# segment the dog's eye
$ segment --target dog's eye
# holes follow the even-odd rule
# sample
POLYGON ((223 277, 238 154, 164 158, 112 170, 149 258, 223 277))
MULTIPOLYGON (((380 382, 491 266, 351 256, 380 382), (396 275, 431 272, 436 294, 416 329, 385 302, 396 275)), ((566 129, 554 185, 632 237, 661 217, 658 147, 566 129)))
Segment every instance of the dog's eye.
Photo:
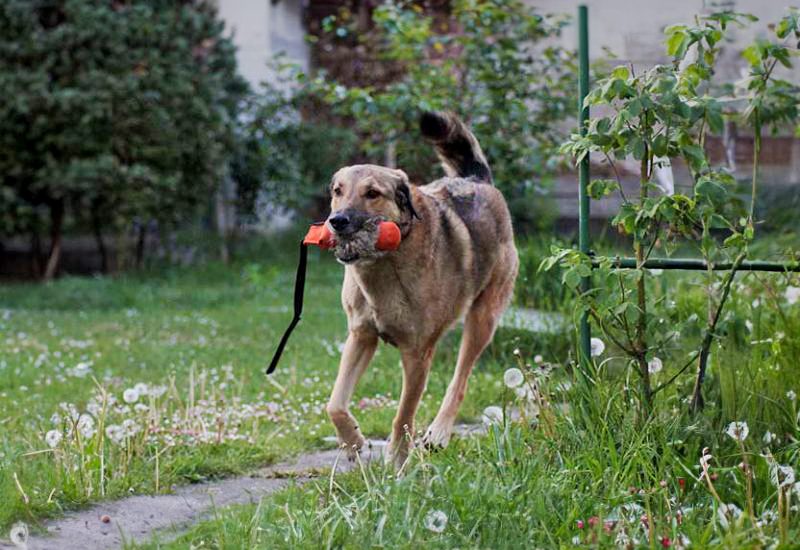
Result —
POLYGON ((342 195, 342 191, 340 187, 337 187, 333 189, 333 194, 336 196, 340 196, 342 195))
POLYGON ((373 189, 371 189, 366 192, 365 197, 368 199, 376 199, 381 196, 379 192, 373 189))

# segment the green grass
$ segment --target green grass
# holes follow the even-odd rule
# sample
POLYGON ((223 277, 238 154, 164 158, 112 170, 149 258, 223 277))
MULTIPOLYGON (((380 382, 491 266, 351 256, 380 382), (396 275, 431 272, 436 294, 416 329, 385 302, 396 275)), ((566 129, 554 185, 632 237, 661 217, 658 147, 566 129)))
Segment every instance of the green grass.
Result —
MULTIPOLYGON (((0 529, 20 519, 36 526, 40 520, 103 498, 167 490, 175 484, 239 473, 297 452, 323 445, 323 437, 335 434, 323 410, 338 366, 338 347, 346 337, 346 323, 338 300, 342 269, 326 255, 311 252, 304 318, 292 337, 278 370, 269 381, 263 371, 290 316, 295 247, 268 247, 250 260, 229 267, 215 264, 189 269, 170 268, 112 278, 63 278, 49 284, 11 284, 0 286, 0 498, 0 529), (90 438, 68 438, 71 426, 59 404, 72 403, 81 414, 101 388, 122 404, 124 390, 140 383, 170 388, 151 411, 109 413, 108 424, 130 416, 144 426, 150 413, 162 418, 187 409, 192 378, 197 400, 202 389, 214 408, 223 400, 228 405, 274 403, 279 410, 267 418, 226 420, 229 426, 250 439, 168 446, 148 438, 143 430, 131 438, 128 448, 114 444, 99 430, 90 438), (57 449, 51 450, 43 436, 54 428, 68 435, 57 449), (91 365, 82 377, 74 368, 82 363, 91 365), (54 425, 52 414, 60 412, 62 420, 54 425)), ((354 399, 368 409, 360 415, 364 432, 372 437, 387 435, 402 381, 398 353, 391 347, 381 346, 354 399)), ((532 341, 528 334, 505 332, 505 337, 488 351, 472 382, 480 391, 471 392, 462 410, 464 419, 473 419, 499 395, 501 374, 513 348, 532 341)), ((432 419, 454 367, 459 334, 457 329, 440 347, 419 419, 424 424, 432 419)), ((561 355, 565 346, 546 337, 540 347, 561 355)))
MULTIPOLYGON (((256 505, 224 509, 174 542, 152 542, 154 547, 286 548, 439 547, 481 548, 570 547, 575 543, 611 548, 622 535, 652 548, 687 537, 694 547, 763 547, 800 537, 796 507, 781 521, 770 519, 779 509, 777 488, 771 481, 767 450, 777 463, 799 469, 797 405, 786 396, 790 390, 799 393, 800 307, 781 298, 787 284, 800 285, 797 277, 741 275, 712 353, 705 413, 694 417, 685 412, 692 375, 685 375, 658 396, 652 416, 646 420, 637 413, 636 378, 611 346, 597 361, 594 383, 588 387, 570 366, 571 335, 544 336, 501 329, 473 376, 461 419, 478 420, 487 405, 522 406, 503 384, 503 372, 516 363, 512 350, 521 349, 524 363, 538 353, 555 366, 551 378, 539 380, 543 402, 537 426, 513 420, 492 428, 488 436, 454 442, 449 449, 432 455, 417 451, 402 479, 377 464, 360 471, 290 489, 256 505), (746 516, 724 529, 717 510, 723 501, 751 511, 760 525, 746 516), (748 421, 751 433, 742 448, 722 432, 729 422, 748 421), (703 447, 710 448, 714 492, 698 480, 703 447), (440 533, 426 527, 426 517, 439 510, 448 518, 440 533), (755 474, 751 497, 740 464, 746 459, 755 474), (769 445, 761 439, 767 430, 777 435, 769 445)), ((304 316, 272 381, 262 372, 290 316, 295 250, 275 245, 230 267, 213 264, 191 269, 164 269, 112 278, 65 278, 48 285, 7 285, 0 288, 0 498, 0 528, 22 519, 36 528, 42 519, 105 498, 169 490, 174 485, 243 472, 306 449, 319 448, 333 431, 323 410, 337 368, 338 346, 345 338, 345 320, 338 301, 341 270, 327 255, 311 254, 304 316), (137 431, 117 444, 100 429, 86 438, 66 419, 60 403, 71 403, 81 412, 105 396, 107 410, 94 416, 112 424, 126 418, 174 429, 190 411, 219 421, 189 435, 175 435, 169 445, 162 432, 137 431), (165 387, 164 396, 124 408, 123 392, 138 383, 165 387), (46 432, 61 429, 64 439, 52 450, 45 441, 46 432), (83 377, 76 365, 91 363, 83 377)), ((702 274, 672 273, 651 278, 651 291, 662 298, 654 321, 668 330, 681 326, 681 336, 664 355, 664 370, 655 377, 656 384, 666 380, 697 345, 705 308, 702 274)), ((354 402, 366 435, 386 436, 400 389, 399 357, 395 349, 383 346, 359 386, 354 402)), ((542 249, 537 243, 524 245, 525 278, 534 288, 518 295, 518 301, 571 313, 572 299, 555 291, 559 284, 534 270, 542 249)), ((419 417, 420 427, 432 419, 453 369, 459 337, 458 328, 441 343, 419 417)), ((800 498, 794 488, 787 492, 792 507, 800 498)), ((531 377, 539 371, 522 366, 531 377)))

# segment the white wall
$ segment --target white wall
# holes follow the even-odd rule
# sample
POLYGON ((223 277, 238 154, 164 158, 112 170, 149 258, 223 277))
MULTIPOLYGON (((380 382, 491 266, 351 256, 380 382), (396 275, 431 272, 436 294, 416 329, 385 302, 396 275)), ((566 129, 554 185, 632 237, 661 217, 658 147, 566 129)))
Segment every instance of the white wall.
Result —
MULTIPOLYGON (((636 66, 644 67, 668 61, 665 51, 663 30, 671 24, 692 24, 695 14, 705 14, 725 9, 754 14, 761 19, 743 30, 732 26, 730 34, 733 40, 724 47, 720 65, 720 77, 726 80, 737 79, 745 63, 739 55, 742 49, 757 36, 765 36, 767 23, 776 23, 786 13, 789 6, 800 6, 800 0, 788 1, 782 0, 549 0, 523 0, 528 4, 538 8, 542 13, 567 13, 577 19, 577 6, 582 3, 588 7, 589 19, 590 56, 594 59, 604 56, 603 47, 607 47, 618 56, 620 62, 632 62, 636 66)), ((577 47, 576 25, 570 25, 564 32, 563 43, 571 47, 577 47)), ((794 77, 800 77, 800 70, 796 66, 794 77)))
POLYGON ((304 68, 308 67, 309 52, 305 39, 305 31, 302 18, 303 12, 303 0, 217 0, 220 16, 226 23, 227 29, 233 32, 240 72, 251 84, 254 88, 261 82, 271 77, 267 64, 276 53, 284 52, 290 60, 300 64, 304 68))

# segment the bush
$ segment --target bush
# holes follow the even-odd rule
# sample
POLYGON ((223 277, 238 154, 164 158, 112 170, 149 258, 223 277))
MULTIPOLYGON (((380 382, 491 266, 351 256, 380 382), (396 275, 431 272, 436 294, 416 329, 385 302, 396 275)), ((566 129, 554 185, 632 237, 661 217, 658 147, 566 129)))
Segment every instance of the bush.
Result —
POLYGON ((0 5, 0 94, 12 100, 0 104, 0 207, 1 235, 40 234, 48 217, 52 244, 45 276, 50 278, 57 270, 61 235, 67 226, 92 227, 99 238, 102 229, 118 230, 136 219, 172 224, 196 212, 221 181, 233 143, 233 126, 237 102, 246 90, 246 83, 236 74, 235 53, 231 41, 223 36, 223 25, 210 3, 199 1, 176 3, 153 0, 110 2, 95 0, 26 1, 11 0, 0 5))
POLYGON ((519 230, 539 227, 552 220, 546 199, 548 180, 560 158, 555 152, 564 122, 574 108, 575 68, 573 52, 549 44, 549 39, 559 34, 566 21, 562 18, 543 17, 517 0, 453 1, 451 18, 438 24, 414 2, 389 1, 374 10, 372 30, 362 31, 349 11, 324 21, 324 34, 318 38, 325 48, 343 47, 356 53, 366 50, 365 57, 375 56, 390 82, 370 81, 371 73, 365 69, 360 76, 362 83, 342 82, 322 74, 310 79, 301 74, 304 98, 326 103, 334 114, 353 124, 360 135, 361 160, 382 164, 398 164, 418 182, 425 183, 438 175, 438 168, 429 145, 420 140, 417 122, 421 110, 440 109, 456 111, 471 125, 489 159, 497 186, 504 192, 519 230))

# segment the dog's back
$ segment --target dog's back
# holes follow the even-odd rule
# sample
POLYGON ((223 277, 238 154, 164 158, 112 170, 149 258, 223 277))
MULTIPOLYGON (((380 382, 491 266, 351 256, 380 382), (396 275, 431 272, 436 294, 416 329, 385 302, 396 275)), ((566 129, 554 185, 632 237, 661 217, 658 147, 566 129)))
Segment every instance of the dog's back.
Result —
POLYGON ((508 263, 508 269, 516 272, 517 261, 510 215, 505 201, 500 191, 493 186, 491 170, 476 138, 462 121, 451 113, 426 112, 420 118, 420 129, 423 135, 433 143, 447 175, 448 176, 421 187, 420 191, 439 202, 439 214, 442 237, 449 240, 455 232, 451 229, 454 224, 463 225, 468 231, 471 251, 476 293, 484 288, 498 262, 508 263))

